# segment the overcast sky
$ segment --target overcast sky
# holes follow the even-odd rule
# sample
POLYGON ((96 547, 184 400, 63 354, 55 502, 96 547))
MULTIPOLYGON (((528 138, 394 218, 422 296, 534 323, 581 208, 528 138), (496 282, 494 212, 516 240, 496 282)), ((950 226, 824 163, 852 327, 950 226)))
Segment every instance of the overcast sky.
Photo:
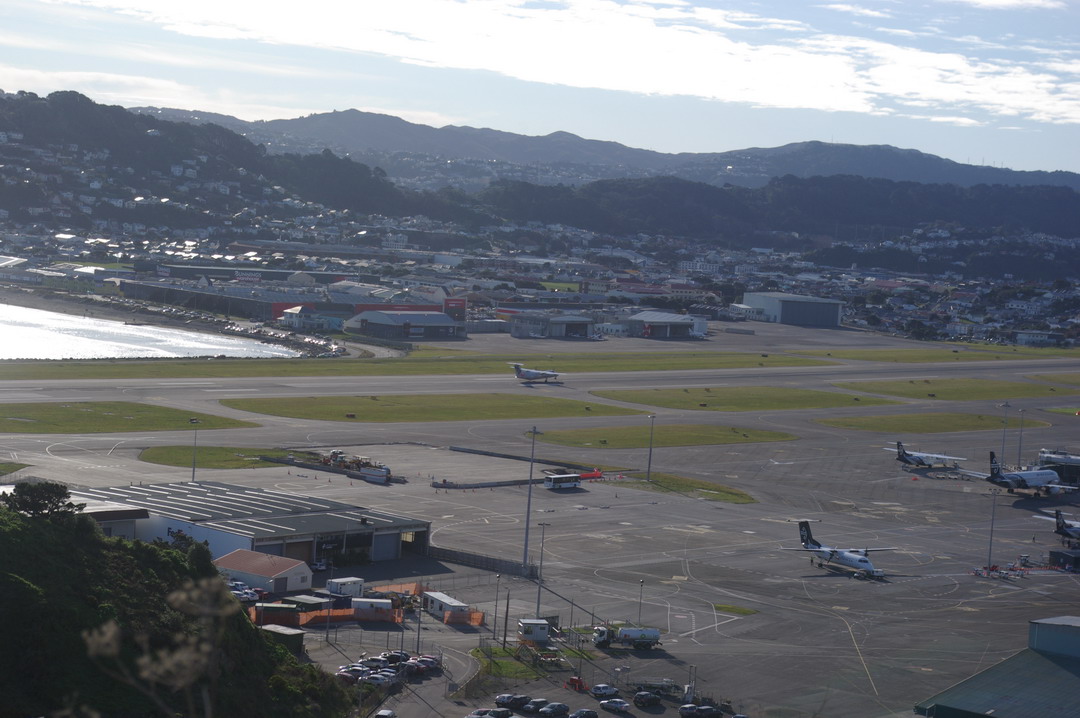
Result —
POLYGON ((1080 170, 1080 3, 1076 0, 858 0, 851 2, 800 0, 305 0, 4 0, 0 5, 0 90, 39 93, 73 89, 99 102, 129 107, 146 105, 218 112, 250 120, 284 118, 350 108, 383 113, 434 126, 465 125, 539 136, 557 131, 666 152, 714 152, 815 140, 912 148, 962 162, 1030 170, 1080 170))

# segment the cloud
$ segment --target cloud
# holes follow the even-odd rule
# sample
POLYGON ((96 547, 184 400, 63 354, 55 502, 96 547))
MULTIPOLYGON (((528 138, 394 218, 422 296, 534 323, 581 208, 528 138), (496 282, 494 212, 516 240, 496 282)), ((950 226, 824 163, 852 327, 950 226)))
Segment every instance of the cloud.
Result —
POLYGON ((885 11, 871 9, 854 5, 839 3, 833 3, 835 4, 818 5, 822 8, 864 17, 881 18, 888 18, 892 15, 885 11))
MULTIPOLYGON (((319 49, 339 53, 342 68, 354 65, 364 56, 378 56, 427 67, 488 72, 528 82, 660 96, 684 96, 763 107, 886 114, 911 105, 934 107, 943 115, 989 114, 1045 122, 1080 122, 1080 102, 1074 89, 1048 65, 1029 68, 1011 56, 979 59, 916 47, 916 33, 902 29, 884 30, 897 36, 896 44, 852 36, 823 34, 802 20, 700 6, 687 1, 611 0, 470 0, 464 3, 439 0, 308 0, 300 12, 295 5, 261 0, 186 0, 182 3, 144 0, 66 0, 71 3, 110 10, 177 33, 199 38, 319 49)), ((1060 8, 1058 0, 950 0, 986 8, 1060 8)), ((823 6, 831 10, 877 17, 880 12, 844 2, 823 6)), ((969 35, 962 42, 988 53, 996 48, 969 35)), ((165 64, 170 61, 143 47, 146 59, 165 64)))
POLYGON ((1064 0, 945 0, 950 2, 969 5, 984 9, 995 10, 1030 9, 1064 9, 1068 6, 1064 0))

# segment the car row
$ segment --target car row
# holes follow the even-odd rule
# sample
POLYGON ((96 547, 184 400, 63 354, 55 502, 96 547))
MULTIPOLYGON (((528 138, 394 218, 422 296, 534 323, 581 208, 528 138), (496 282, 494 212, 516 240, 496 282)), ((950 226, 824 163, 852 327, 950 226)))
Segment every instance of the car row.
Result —
POLYGON ((387 651, 376 657, 367 657, 355 662, 340 666, 336 674, 341 680, 352 683, 365 683, 378 686, 387 686, 402 681, 409 676, 420 677, 441 670, 441 661, 437 656, 427 655, 414 657, 403 651, 387 651))

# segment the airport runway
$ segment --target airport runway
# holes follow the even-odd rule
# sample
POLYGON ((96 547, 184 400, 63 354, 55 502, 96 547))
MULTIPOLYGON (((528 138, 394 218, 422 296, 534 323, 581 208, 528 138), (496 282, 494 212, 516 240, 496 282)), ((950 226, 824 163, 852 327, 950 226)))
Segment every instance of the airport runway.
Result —
MULTIPOLYGON (((539 560, 539 522, 545 522, 541 613, 582 625, 596 619, 637 620, 665 631, 663 652, 602 658, 583 667, 593 682, 617 675, 684 677, 693 667, 703 692, 733 700, 735 707, 754 717, 849 716, 870 718, 909 715, 913 704, 1024 648, 1030 619, 1073 614, 1080 590, 1076 576, 1049 573, 1010 580, 973 577, 972 568, 991 560, 1004 566, 1024 553, 1037 561, 1058 544, 1050 523, 1031 518, 1034 509, 1070 508, 1076 498, 1033 499, 989 493, 989 484, 906 472, 883 448, 900 438, 920 449, 972 457, 966 466, 982 469, 988 450, 1001 451, 1001 430, 907 437, 835 429, 814 423, 821 410, 746 413, 658 410, 656 422, 723 424, 788 431, 801 437, 792 442, 653 449, 651 468, 733 486, 753 494, 758 504, 732 505, 630 489, 615 482, 590 483, 565 495, 534 488, 530 561, 539 560), (871 556, 888 573, 884 582, 852 580, 847 572, 815 567, 797 548, 797 519, 810 519, 818 541, 843 548, 897 547, 871 556)), ((432 521, 433 544, 513 559, 523 558, 524 487, 458 492, 432 489, 427 478, 495 480, 526 477, 529 463, 458 453, 446 448, 457 445, 529 456, 528 430, 623 425, 645 422, 644 416, 569 419, 398 424, 315 422, 253 415, 220 407, 218 399, 234 397, 503 392, 601 401, 587 392, 598 389, 761 385, 824 389, 834 381, 967 377, 1018 380, 1027 375, 1075 370, 1072 360, 920 364, 847 362, 833 366, 747 370, 574 374, 560 384, 521 386, 509 376, 322 378, 1 383, 0 403, 32 401, 141 401, 258 421, 260 428, 199 431, 199 445, 329 447, 375 456, 409 479, 407 484, 379 487, 315 473, 301 479, 286 469, 198 471, 199 478, 316 494, 432 521)), ((87 486, 189 480, 191 470, 138 463, 137 452, 146 446, 188 444, 191 431, 101 435, 4 435, 0 441, 5 457, 33 465, 26 474, 87 486)), ((1077 419, 1041 410, 1078 401, 1065 394, 1055 399, 1017 399, 1010 403, 1052 426, 1024 430, 1028 458, 1041 446, 1077 448, 1077 419)), ((536 456, 644 470, 647 450, 572 449, 543 444, 541 436, 536 456)), ((829 413, 887 414, 939 410, 1001 414, 994 401, 942 402, 926 399, 900 405, 833 410, 829 413)), ((515 583, 510 617, 534 614, 535 584, 515 583)), ((490 611, 496 598, 490 583, 456 590, 455 596, 490 611)), ((1014 462, 1018 437, 1011 421, 1004 455, 1014 462)), ((445 716, 469 712, 448 703, 438 711, 445 716)), ((456 637, 464 649, 475 634, 456 637)))

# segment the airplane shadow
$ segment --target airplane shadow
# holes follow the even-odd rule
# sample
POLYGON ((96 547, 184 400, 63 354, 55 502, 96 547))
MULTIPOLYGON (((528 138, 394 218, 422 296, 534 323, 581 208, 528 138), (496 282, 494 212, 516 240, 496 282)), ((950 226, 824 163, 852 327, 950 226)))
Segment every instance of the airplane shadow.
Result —
POLYGON ((522 381, 521 384, 530 388, 537 385, 542 386, 548 385, 553 386, 563 386, 565 382, 559 381, 550 381, 546 382, 542 381, 522 381))

